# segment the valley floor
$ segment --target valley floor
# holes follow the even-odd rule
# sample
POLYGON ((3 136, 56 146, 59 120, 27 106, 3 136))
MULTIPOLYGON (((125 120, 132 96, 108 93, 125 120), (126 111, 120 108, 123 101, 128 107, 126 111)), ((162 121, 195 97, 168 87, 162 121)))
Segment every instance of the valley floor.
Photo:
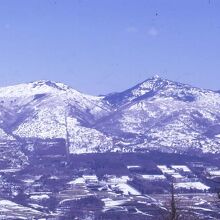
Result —
POLYGON ((150 219, 170 219, 172 194, 175 202, 176 211, 180 219, 220 219, 220 199, 217 194, 220 190, 220 166, 219 155, 209 155, 195 156, 171 154, 155 152, 149 153, 128 153, 124 154, 116 153, 94 154, 72 155, 67 158, 50 155, 38 156, 32 155, 26 165, 16 168, 11 165, 0 170, 0 219, 90 219, 99 220, 130 219, 135 220, 150 219))

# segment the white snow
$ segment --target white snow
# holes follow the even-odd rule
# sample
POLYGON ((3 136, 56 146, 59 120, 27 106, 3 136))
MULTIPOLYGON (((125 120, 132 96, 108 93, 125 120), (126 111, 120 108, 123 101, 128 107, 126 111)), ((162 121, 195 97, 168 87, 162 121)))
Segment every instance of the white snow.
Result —
POLYGON ((8 173, 12 173, 17 172, 21 170, 20 168, 11 168, 7 169, 0 169, 0 172, 8 173))
MULTIPOLYGON (((35 214, 39 215, 42 213, 38 211, 31 208, 30 208, 20 205, 8 200, 0 200, 0 209, 1 217, 7 216, 7 218, 10 218, 10 216, 16 216, 20 218, 20 217, 25 216, 27 217, 28 216, 32 214, 32 216, 37 215, 35 214)), ((26 219, 28 218, 24 218, 26 219)))
POLYGON ((174 174, 175 172, 176 171, 172 169, 167 167, 166 165, 158 165, 157 167, 163 172, 161 173, 168 174, 174 174))
POLYGON ((8 134, 1 128, 0 129, 0 135, 1 141, 10 141, 15 140, 12 136, 8 134))
POLYGON ((34 183, 35 181, 35 179, 23 179, 23 182, 30 184, 34 183))
POLYGON ((67 118, 68 124, 68 130, 70 137, 70 153, 78 153, 76 154, 86 153, 107 151, 111 149, 113 145, 112 142, 112 138, 106 136, 99 131, 95 129, 83 127, 80 125, 75 124, 75 120, 69 117, 67 118))
POLYGON ((191 171, 187 166, 183 165, 172 165, 171 167, 176 170, 179 171, 179 170, 185 172, 191 172, 191 171))
POLYGON ((163 175, 142 175, 142 178, 149 180, 164 180, 167 178, 163 175))
POLYGON ((203 190, 208 190, 211 188, 209 187, 204 184, 200 182, 183 182, 181 183, 174 183, 174 187, 177 188, 193 189, 201 190, 205 191, 203 190))
POLYGON ((132 187, 125 183, 120 183, 115 186, 122 191, 123 191, 123 194, 126 195, 134 195, 138 196, 136 195, 141 195, 141 193, 132 187))
POLYGON ((85 184, 85 179, 81 177, 78 178, 67 183, 70 185, 81 184, 85 184))
POLYGON ((40 195, 32 195, 31 194, 30 199, 35 200, 45 200, 50 198, 47 194, 44 194, 40 195))
POLYGON ((184 177, 178 173, 174 173, 176 174, 172 174, 172 177, 176 179, 183 179, 184 177))
POLYGON ((213 171, 209 171, 209 174, 212 176, 220 176, 220 170, 211 170, 213 171))
POLYGON ((127 176, 115 177, 117 176, 109 176, 108 178, 108 182, 112 184, 125 183, 127 183, 128 179, 129 180, 131 179, 127 176))
POLYGON ((142 167, 141 166, 135 165, 130 165, 126 167, 129 169, 138 168, 142 167))
POLYGON ((113 200, 109 198, 105 198, 101 200, 104 202, 105 206, 104 211, 106 211, 112 208, 122 205, 126 202, 130 200, 113 200))
POLYGON ((85 181, 98 182, 98 179, 96 175, 83 175, 83 177, 85 181))

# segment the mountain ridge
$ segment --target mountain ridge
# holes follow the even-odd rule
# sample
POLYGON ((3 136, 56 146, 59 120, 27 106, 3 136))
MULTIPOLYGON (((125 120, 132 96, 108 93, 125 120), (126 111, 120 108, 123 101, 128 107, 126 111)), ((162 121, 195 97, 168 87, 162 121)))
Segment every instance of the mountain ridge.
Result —
POLYGON ((62 139, 69 143, 70 153, 88 153, 112 151, 127 152, 156 150, 170 152, 177 152, 182 153, 190 151, 194 151, 204 153, 211 153, 220 152, 220 94, 215 91, 199 88, 154 76, 124 91, 101 96, 93 96, 81 93, 67 85, 47 80, 42 80, 0 88, 0 142, 14 141, 21 142, 27 140, 39 139, 44 140, 62 139))

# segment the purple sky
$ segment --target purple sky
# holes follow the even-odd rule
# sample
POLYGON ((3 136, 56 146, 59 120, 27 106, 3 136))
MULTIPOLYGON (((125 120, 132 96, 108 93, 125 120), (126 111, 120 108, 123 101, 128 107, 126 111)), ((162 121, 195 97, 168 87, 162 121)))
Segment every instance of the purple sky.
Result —
POLYGON ((0 86, 2 86, 43 79, 47 79, 65 83, 83 92, 93 94, 103 94, 128 88, 156 74, 169 79, 179 81, 201 87, 220 90, 220 0, 214 0, 106 0, 1 0, 0 5, 0 86))

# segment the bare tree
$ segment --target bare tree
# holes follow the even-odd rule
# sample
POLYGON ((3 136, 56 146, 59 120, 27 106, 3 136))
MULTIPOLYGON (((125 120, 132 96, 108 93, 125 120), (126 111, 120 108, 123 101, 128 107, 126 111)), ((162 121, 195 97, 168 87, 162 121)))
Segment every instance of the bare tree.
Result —
POLYGON ((174 184, 172 181, 171 188, 171 205, 170 203, 171 207, 171 218, 169 219, 174 220, 178 220, 179 218, 178 211, 177 213, 177 209, 176 205, 177 206, 175 198, 174 189, 174 184))
POLYGON ((193 211, 192 204, 190 204, 190 201, 187 201, 180 198, 178 194, 176 194, 175 189, 175 185, 173 181, 171 184, 170 195, 170 199, 165 202, 164 207, 167 211, 166 212, 162 214, 162 220, 194 220, 198 219, 193 211))

